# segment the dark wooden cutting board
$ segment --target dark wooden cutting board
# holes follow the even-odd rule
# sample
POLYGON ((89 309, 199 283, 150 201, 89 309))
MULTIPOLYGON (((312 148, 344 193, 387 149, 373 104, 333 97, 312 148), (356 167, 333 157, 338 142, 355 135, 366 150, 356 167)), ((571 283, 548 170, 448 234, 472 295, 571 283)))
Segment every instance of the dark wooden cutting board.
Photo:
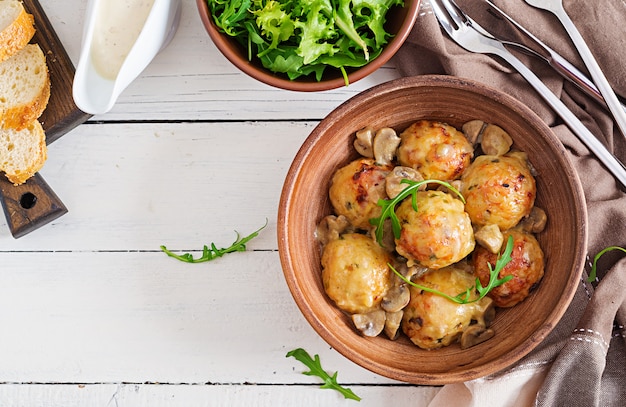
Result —
POLYGON ((79 110, 72 99, 72 86, 75 70, 74 66, 42 8, 37 0, 22 0, 26 10, 34 16, 36 32, 31 42, 38 43, 46 56, 51 82, 51 94, 48 106, 40 118, 46 134, 47 143, 49 144, 88 119, 90 115, 79 110))
MULTIPOLYGON (((24 8, 34 16, 36 32, 31 42, 38 43, 46 56, 51 82, 51 94, 47 108, 39 119, 46 133, 46 140, 48 145, 88 119, 90 115, 79 110, 73 101, 72 88, 75 68, 41 6, 37 0, 23 0, 24 8)), ((41 176, 37 174, 19 187, 13 185, 0 173, 0 188, 2 204, 11 233, 16 239, 58 218, 67 212, 67 208, 41 176)))

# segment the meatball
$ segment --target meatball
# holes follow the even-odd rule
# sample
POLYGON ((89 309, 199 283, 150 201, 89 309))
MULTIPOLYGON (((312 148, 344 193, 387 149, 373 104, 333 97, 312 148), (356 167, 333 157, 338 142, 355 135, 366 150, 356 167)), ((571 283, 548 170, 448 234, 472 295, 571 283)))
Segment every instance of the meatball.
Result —
POLYGON ((381 209, 377 204, 379 199, 386 199, 385 178, 392 169, 392 165, 380 165, 375 163, 374 159, 368 158, 360 158, 337 170, 333 176, 329 192, 330 200, 336 214, 345 216, 353 226, 362 229, 371 229, 369 219, 381 216, 381 209))
POLYGON ((388 255, 377 243, 367 236, 355 233, 343 234, 339 239, 331 241, 324 247, 321 260, 322 266, 322 280, 326 293, 335 303, 337 307, 349 313, 365 313, 377 307, 392 284, 392 272, 387 264, 391 261, 388 255))
MULTIPOLYGON (((459 339, 462 333, 474 322, 486 327, 485 315, 492 306, 492 301, 489 297, 485 297, 478 301, 467 304, 459 304, 441 296, 410 286, 411 300, 405 308, 402 323, 403 332, 407 335, 414 344, 424 349, 434 349, 447 346, 459 339)), ((435 289, 451 296, 455 296, 475 285, 475 278, 472 274, 453 266, 437 270, 429 271, 413 282, 423 286, 435 289)))
POLYGON ((421 120, 414 123, 400 134, 401 142, 397 154, 397 158, 401 165, 414 168, 420 172, 425 179, 434 179, 446 181, 458 179, 470 163, 473 156, 473 146, 462 133, 453 127, 441 122, 425 120, 421 120))
MULTIPOLYGON (((499 279, 512 274, 512 279, 490 291, 488 295, 494 300, 494 304, 499 307, 511 307, 524 300, 535 285, 539 283, 544 273, 544 254, 538 242, 532 234, 513 229, 504 233, 505 242, 511 235, 513 239, 513 249, 510 262, 499 272, 499 279)), ((473 255, 474 272, 484 287, 488 284, 490 277, 489 264, 494 268, 498 255, 490 252, 486 249, 478 246, 473 255)))
POLYGON ((417 212, 413 207, 411 198, 405 199, 395 211, 401 226, 400 238, 396 239, 396 249, 398 253, 406 258, 417 262, 426 267, 436 269, 450 265, 459 261, 471 253, 475 246, 475 242, 470 217, 465 213, 463 203, 447 193, 440 191, 417 191, 417 212))
POLYGON ((521 219, 529 214, 534 204, 536 193, 536 184, 526 161, 515 156, 478 156, 462 176, 462 187, 461 191, 466 201, 465 209, 469 215, 473 223, 479 226, 490 224, 496 224, 503 231, 515 226, 521 219))

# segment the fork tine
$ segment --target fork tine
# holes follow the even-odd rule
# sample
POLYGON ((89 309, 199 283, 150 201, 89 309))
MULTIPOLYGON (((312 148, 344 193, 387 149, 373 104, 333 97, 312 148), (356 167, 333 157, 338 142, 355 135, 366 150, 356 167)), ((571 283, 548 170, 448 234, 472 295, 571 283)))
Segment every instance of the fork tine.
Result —
POLYGON ((454 37, 456 30, 457 32, 458 26, 452 20, 450 15, 445 11, 443 7, 438 0, 430 0, 431 7, 439 23, 443 29, 447 32, 449 36, 454 37))
POLYGON ((456 4, 453 0, 441 0, 441 3, 447 12, 450 17, 459 28, 466 24, 467 20, 465 15, 456 4))

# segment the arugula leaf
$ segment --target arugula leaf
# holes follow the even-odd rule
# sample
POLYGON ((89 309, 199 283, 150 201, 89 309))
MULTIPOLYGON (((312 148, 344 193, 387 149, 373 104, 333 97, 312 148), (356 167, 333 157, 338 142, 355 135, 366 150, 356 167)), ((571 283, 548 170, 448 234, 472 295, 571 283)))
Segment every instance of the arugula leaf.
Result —
POLYGON ((400 239, 401 231, 401 227, 400 222, 395 212, 395 206, 410 195, 412 196, 412 205, 414 210, 417 211, 417 193, 419 188, 430 183, 436 183, 444 186, 449 189, 461 198, 462 202, 465 203, 465 199, 459 191, 450 184, 444 181, 429 179, 431 180, 414 181, 407 179, 402 179, 401 183, 410 185, 403 189, 397 196, 392 199, 385 200, 381 199, 377 202, 378 206, 382 207, 381 217, 369 219, 369 223, 376 226, 375 234, 376 240, 382 247, 382 243, 384 230, 383 226, 386 219, 390 219, 392 223, 392 229, 395 237, 400 239))
POLYGON ((609 251, 615 250, 619 250, 625 253, 626 253, 626 249, 623 248, 618 246, 609 246, 598 253, 594 258, 594 259, 590 273, 586 281, 591 283, 591 282, 595 281, 597 274, 597 263, 600 257, 604 254, 609 251))
POLYGON ((351 390, 343 387, 337 383, 337 371, 331 377, 322 367, 319 355, 314 355, 314 360, 303 348, 297 348, 287 353, 285 357, 293 357, 309 368, 311 370, 302 373, 309 376, 316 376, 322 379, 325 383, 320 387, 323 389, 331 389, 340 392, 346 399, 350 399, 358 401, 362 399, 351 390))
POLYGON ((268 225, 267 219, 265 225, 255 231, 246 237, 240 237, 239 233, 235 231, 236 235, 235 241, 227 248, 217 248, 215 244, 211 242, 210 246, 204 245, 201 256, 195 259, 191 253, 186 253, 179 255, 169 250, 164 245, 160 245, 160 249, 169 256, 181 261, 189 263, 200 263, 210 261, 229 253, 236 252, 242 252, 246 250, 246 244, 258 235, 260 231, 268 225))
POLYGON ((427 292, 441 296, 453 302, 460 304, 468 304, 479 301, 483 298, 493 289, 505 283, 513 278, 512 274, 502 278, 498 278, 500 272, 511 260, 511 256, 513 248, 513 237, 509 236, 505 250, 498 258, 494 268, 488 262, 488 267, 490 271, 490 279, 487 285, 483 287, 479 278, 476 278, 475 285, 469 288, 465 291, 455 296, 451 296, 438 290, 418 284, 410 280, 397 271, 394 267, 388 264, 392 271, 401 279, 408 284, 427 292), (478 297, 472 299, 472 291, 478 292, 478 297))

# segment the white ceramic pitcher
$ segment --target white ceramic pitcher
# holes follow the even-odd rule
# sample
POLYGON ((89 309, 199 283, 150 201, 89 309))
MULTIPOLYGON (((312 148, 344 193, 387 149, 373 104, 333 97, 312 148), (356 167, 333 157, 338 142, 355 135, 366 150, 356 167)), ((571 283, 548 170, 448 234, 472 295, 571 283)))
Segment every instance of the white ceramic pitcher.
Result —
POLYGON ((103 114, 110 110, 123 90, 143 71, 152 60, 169 42, 177 29, 181 8, 181 0, 89 0, 87 5, 81 52, 73 83, 73 98, 78 108, 89 114, 103 114), (146 14, 137 12, 114 16, 120 12, 121 3, 146 7, 146 14), (120 39, 115 45, 103 46, 103 41, 108 41, 108 37, 120 39), (102 28, 108 22, 114 25, 107 26, 111 31, 103 33, 102 28), (110 61, 113 66, 105 66, 110 61), (115 36, 109 34, 115 31, 115 36), (110 50, 112 55, 106 55, 110 50), (119 28, 114 24, 120 24, 119 28), (128 45, 122 45, 126 41, 128 45))

